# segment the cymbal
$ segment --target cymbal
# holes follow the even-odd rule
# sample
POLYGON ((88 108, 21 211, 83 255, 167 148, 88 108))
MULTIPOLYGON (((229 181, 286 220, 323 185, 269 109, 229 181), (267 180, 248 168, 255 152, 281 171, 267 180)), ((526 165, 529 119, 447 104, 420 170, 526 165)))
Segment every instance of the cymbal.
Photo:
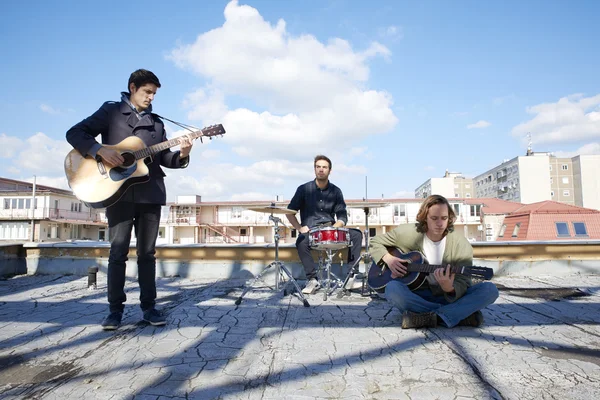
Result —
POLYGON ((249 210, 259 212, 277 214, 288 214, 292 215, 297 213, 297 211, 292 210, 285 208, 274 206, 263 206, 261 207, 252 207, 247 209, 249 210))
POLYGON ((367 202, 356 202, 358 203, 353 203, 347 204, 346 208, 361 208, 359 209, 366 208, 378 208, 387 206, 391 205, 389 203, 385 203, 367 202))

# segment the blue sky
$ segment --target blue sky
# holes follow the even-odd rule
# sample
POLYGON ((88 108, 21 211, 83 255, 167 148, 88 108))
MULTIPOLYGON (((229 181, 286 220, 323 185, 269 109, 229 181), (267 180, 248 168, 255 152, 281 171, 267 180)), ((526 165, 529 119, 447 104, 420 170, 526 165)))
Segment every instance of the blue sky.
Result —
MULTIPOLYGON (((343 189, 346 198, 355 199, 365 197, 365 177, 368 177, 368 198, 413 197, 414 189, 429 178, 443 176, 445 169, 472 177, 507 159, 526 153, 526 133, 531 131, 534 151, 554 151, 557 155, 600 154, 600 53, 598 49, 600 2, 591 1, 504 1, 298 1, 134 1, 6 1, 0 2, 0 51, 2 55, 0 81, 0 176, 29 181, 35 175, 39 183, 67 188, 61 163, 70 148, 63 136, 72 125, 94 112, 105 100, 118 100, 130 73, 139 67, 153 70, 163 83, 154 102, 154 111, 171 119, 198 126, 223 123, 228 132, 223 138, 195 144, 189 169, 167 172, 170 202, 179 194, 199 194, 206 200, 270 200, 279 195, 289 200, 298 185, 312 178, 312 157, 323 152, 333 160, 331 180, 343 189)), ((170 125, 169 136, 182 133, 170 125)))

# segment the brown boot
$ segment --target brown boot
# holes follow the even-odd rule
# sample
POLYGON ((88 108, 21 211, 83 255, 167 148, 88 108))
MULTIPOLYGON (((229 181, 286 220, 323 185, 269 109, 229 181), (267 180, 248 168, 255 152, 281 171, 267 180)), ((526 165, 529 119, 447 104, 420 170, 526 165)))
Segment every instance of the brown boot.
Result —
POLYGON ((416 313, 408 311, 405 311, 402 316, 402 329, 419 328, 433 328, 437 327, 437 316, 434 312, 422 313, 416 313))
POLYGON ((483 315, 481 311, 476 311, 464 319, 459 322, 458 326, 462 326, 479 327, 483 324, 484 319, 483 315))

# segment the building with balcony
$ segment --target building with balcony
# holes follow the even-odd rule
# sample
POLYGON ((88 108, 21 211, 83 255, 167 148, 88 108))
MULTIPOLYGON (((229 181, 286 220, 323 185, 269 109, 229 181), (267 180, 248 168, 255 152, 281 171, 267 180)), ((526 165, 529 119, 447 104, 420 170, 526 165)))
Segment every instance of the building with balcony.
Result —
POLYGON ((0 178, 0 241, 59 241, 83 239, 98 240, 108 240, 107 225, 103 211, 89 208, 74 196, 71 191, 40 185, 35 185, 29 182, 0 178))

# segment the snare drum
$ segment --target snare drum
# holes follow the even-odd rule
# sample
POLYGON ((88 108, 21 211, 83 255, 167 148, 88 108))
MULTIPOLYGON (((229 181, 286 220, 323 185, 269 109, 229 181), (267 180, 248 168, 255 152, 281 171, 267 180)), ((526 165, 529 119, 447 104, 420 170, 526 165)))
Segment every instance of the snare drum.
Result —
POLYGON ((309 248, 317 250, 336 250, 345 248, 350 246, 350 236, 348 228, 328 227, 324 227, 322 228, 314 228, 309 231, 308 235, 309 243, 309 248))

